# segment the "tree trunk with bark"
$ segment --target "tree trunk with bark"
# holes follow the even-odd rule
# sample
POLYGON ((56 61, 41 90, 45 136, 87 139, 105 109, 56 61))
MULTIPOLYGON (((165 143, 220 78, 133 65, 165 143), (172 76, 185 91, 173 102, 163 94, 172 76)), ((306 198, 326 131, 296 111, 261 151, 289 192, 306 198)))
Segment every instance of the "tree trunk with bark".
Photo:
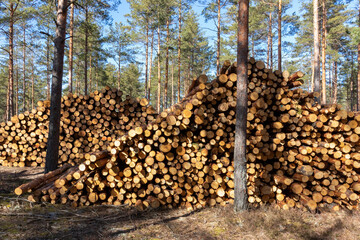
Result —
POLYGON ((166 40, 166 51, 165 68, 165 75, 164 92, 164 108, 167 108, 168 102, 168 89, 169 71, 169 56, 170 32, 170 27, 169 29, 170 23, 170 17, 169 18, 166 22, 167 31, 166 40))
POLYGON ((151 37, 151 43, 150 56, 149 69, 149 73, 148 90, 148 99, 150 102, 151 94, 151 86, 152 70, 152 61, 153 57, 154 41, 154 30, 152 30, 151 37))
POLYGON ((271 51, 269 50, 272 50, 272 47, 270 47, 272 44, 272 14, 270 11, 269 16, 269 20, 268 37, 267 54, 267 68, 271 68, 270 65, 270 53, 271 55, 273 54, 269 52, 271 51))
MULTIPOLYGON (((357 110, 360 111, 360 41, 357 46, 358 55, 357 57, 358 65, 357 82, 357 110)), ((359 24, 358 22, 359 26, 358 26, 360 29, 360 0, 359 1, 359 11, 358 15, 359 14, 358 18, 359 24)))
POLYGON ((237 40, 238 44, 237 49, 237 91, 236 114, 235 139, 234 156, 234 210, 237 211, 245 210, 248 208, 247 187, 246 144, 247 111, 248 99, 247 93, 248 79, 247 71, 248 43, 248 27, 249 5, 249 0, 239 0, 238 7, 238 25, 237 40))
POLYGON ((68 0, 58 0, 57 12, 56 29, 56 36, 54 40, 54 57, 52 75, 51 100, 50 110, 49 127, 49 133, 48 137, 46 158, 45 169, 45 173, 55 170, 57 167, 59 155, 59 144, 60 122, 61 103, 62 83, 63 73, 64 55, 64 51, 66 31, 66 21, 68 0))
POLYGON ((26 27, 24 22, 23 29, 23 111, 25 111, 26 107, 26 27))
POLYGON ((8 72, 8 85, 7 92, 6 117, 6 121, 9 121, 14 114, 13 94, 14 76, 14 46, 13 42, 14 38, 14 21, 15 23, 14 15, 16 10, 18 6, 18 3, 15 4, 11 2, 10 5, 9 9, 10 13, 9 24, 9 51, 8 72))
POLYGON ((73 91, 73 79, 72 81, 73 73, 73 47, 74 29, 74 7, 75 9, 74 3, 72 0, 70 6, 71 7, 70 20, 70 30, 69 49, 69 92, 72 93, 73 91))
POLYGON ((333 85, 334 83, 333 90, 333 102, 334 104, 337 103, 337 92, 338 94, 337 85, 338 85, 337 82, 337 61, 334 61, 334 76, 333 85))
POLYGON ((281 30, 282 16, 282 0, 279 0, 278 11, 278 70, 281 71, 282 71, 282 53, 281 38, 282 34, 281 30))
POLYGON ((118 60, 118 76, 117 83, 117 87, 120 91, 121 83, 121 43, 119 43, 118 60))
POLYGON ((221 27, 221 4, 220 0, 217 0, 218 9, 217 16, 217 58, 216 62, 217 70, 217 75, 221 74, 220 73, 220 47, 221 27))
POLYGON ((158 27, 158 75, 157 98, 157 110, 160 114, 160 109, 161 103, 160 105, 161 97, 161 72, 160 55, 161 38, 160 29, 160 24, 158 27))
POLYGON ((145 48, 145 79, 145 98, 148 98, 147 94, 148 92, 148 58, 149 38, 149 24, 151 24, 147 21, 146 27, 146 31, 145 48))
POLYGON ((182 16, 182 1, 180 0, 179 3, 179 23, 178 42, 178 74, 177 97, 177 101, 180 102, 180 97, 181 75, 181 34, 182 16))
POLYGON ((34 72, 34 63, 32 59, 32 65, 31 80, 31 109, 34 109, 34 84, 35 79, 34 72))
MULTIPOLYGON (((46 55, 47 61, 46 77, 47 81, 47 100, 50 100, 50 70, 51 72, 50 67, 50 38, 48 35, 47 40, 47 57, 46 55)), ((49 27, 48 29, 48 34, 49 32, 49 27)))
POLYGON ((88 28, 88 8, 87 3, 86 1, 85 12, 85 48, 84 65, 84 88, 85 90, 84 94, 87 95, 88 89, 88 58, 87 60, 88 52, 88 37, 89 33, 88 28))
MULTIPOLYGON (((313 5, 314 13, 313 11, 314 17, 313 16, 314 34, 314 91, 319 93, 321 92, 320 85, 320 73, 319 54, 319 26, 318 15, 319 17, 318 10, 318 0, 313 0, 313 5)), ((318 97, 315 97, 316 101, 320 102, 318 97)))
POLYGON ((323 0, 322 5, 322 49, 322 87, 321 102, 322 104, 326 104, 326 51, 327 43, 326 38, 327 34, 326 27, 327 15, 326 4, 325 6, 326 0, 323 0))

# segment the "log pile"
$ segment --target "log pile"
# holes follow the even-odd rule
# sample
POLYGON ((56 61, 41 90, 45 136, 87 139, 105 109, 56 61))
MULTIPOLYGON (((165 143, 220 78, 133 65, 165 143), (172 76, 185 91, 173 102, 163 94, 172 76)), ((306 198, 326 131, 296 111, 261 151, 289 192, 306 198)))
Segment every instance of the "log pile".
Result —
MULTIPOLYGON (((222 68, 220 75, 212 82, 206 84, 207 76, 199 76, 197 86, 179 103, 164 111, 148 124, 133 128, 120 138, 110 142, 106 151, 86 155, 82 164, 67 169, 45 179, 43 184, 32 184, 18 187, 17 194, 32 192, 28 199, 36 201, 49 201, 53 203, 69 203, 74 206, 97 204, 130 204, 142 209, 149 207, 177 207, 196 208, 233 202, 234 172, 233 164, 236 94, 236 64, 228 64, 222 68)), ((360 178, 360 116, 340 109, 338 105, 319 106, 314 99, 318 93, 310 93, 300 88, 302 73, 298 72, 292 75, 287 72, 273 71, 265 68, 263 63, 251 58, 248 65, 249 87, 248 101, 247 146, 248 200, 254 206, 272 204, 284 209, 295 207, 313 210, 331 209, 336 210, 342 208, 357 209, 359 205, 360 178)))
MULTIPOLYGON (((130 129, 152 121, 156 115, 154 109, 148 105, 148 101, 144 99, 139 100, 128 96, 122 101, 122 92, 117 90, 107 87, 99 91, 95 91, 87 96, 72 94, 68 94, 62 98, 60 145, 59 153, 60 157, 59 163, 60 167, 63 163, 77 164, 79 159, 83 159, 85 154, 100 150, 106 149, 107 143, 123 135, 130 129)), ((9 122, 0 124, 0 164, 4 166, 44 166, 46 153, 46 148, 48 132, 50 105, 50 101, 40 101, 37 108, 30 112, 26 112, 13 117, 9 122)))

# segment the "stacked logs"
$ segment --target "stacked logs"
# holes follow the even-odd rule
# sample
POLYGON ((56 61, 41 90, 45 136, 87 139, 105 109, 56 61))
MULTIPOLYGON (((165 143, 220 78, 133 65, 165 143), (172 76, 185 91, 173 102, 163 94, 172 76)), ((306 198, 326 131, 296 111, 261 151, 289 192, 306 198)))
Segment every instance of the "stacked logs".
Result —
MULTIPOLYGON (((109 144, 106 151, 89 154, 81 165, 63 171, 56 176, 49 176, 43 185, 20 186, 16 193, 31 192, 29 200, 70 203, 74 206, 96 204, 124 204, 135 205, 140 209, 163 206, 170 208, 180 206, 195 208, 232 202, 234 197, 234 171, 233 162, 236 96, 236 64, 225 63, 219 76, 212 82, 206 84, 206 76, 199 76, 196 85, 181 102, 161 113, 149 124, 133 128, 125 135, 109 144)), ((247 146, 248 200, 254 206, 273 204, 284 209, 295 207, 313 210, 329 208, 336 210, 345 207, 349 209, 357 209, 359 204, 360 183, 359 179, 360 167, 360 116, 340 109, 338 105, 321 106, 315 102, 316 93, 309 93, 300 88, 302 73, 298 72, 290 76, 288 72, 272 71, 264 67, 264 63, 251 58, 248 65, 249 87, 248 91, 247 146)))
MULTIPOLYGON (((74 164, 84 157, 84 153, 90 153, 99 150, 106 149, 107 143, 123 135, 132 128, 153 120, 155 115, 154 109, 148 105, 148 101, 144 99, 139 100, 128 96, 122 101, 122 92, 117 90, 107 87, 99 91, 95 91, 87 96, 72 94, 62 97, 60 144, 59 157, 60 155, 59 165, 66 163, 74 164)), ((50 109, 50 101, 40 101, 37 108, 30 112, 26 112, 13 117, 9 122, 0 124, 0 164, 6 166, 44 166, 45 161, 50 109)))

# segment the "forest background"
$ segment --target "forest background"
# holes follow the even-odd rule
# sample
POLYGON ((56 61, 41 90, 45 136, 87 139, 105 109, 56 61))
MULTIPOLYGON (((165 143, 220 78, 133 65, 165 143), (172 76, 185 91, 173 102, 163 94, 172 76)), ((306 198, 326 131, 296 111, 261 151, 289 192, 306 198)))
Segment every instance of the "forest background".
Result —
MULTIPOLYGON (((120 2, 116 0, 78 0, 69 6, 65 55, 63 94, 87 94, 107 86, 121 89, 125 95, 148 98, 153 106, 161 110, 174 104, 183 96, 194 78, 201 74, 207 74, 210 80, 216 76, 224 60, 236 61, 236 1, 226 0, 156 0, 129 0, 120 2)), ((44 0, 3 0, 0 4, 0 120, 5 120, 9 91, 9 78, 12 77, 12 88, 13 115, 36 107, 37 101, 50 98, 50 86, 53 51, 52 39, 55 34, 55 2, 44 0), (13 61, 12 68, 9 61, 13 61)), ((300 70, 305 73, 303 89, 313 91, 313 65, 314 41, 313 6, 312 1, 284 0, 256 0, 250 2, 249 39, 249 56, 265 62, 267 68, 287 70, 291 73, 300 70)), ((360 41, 359 22, 359 1, 319 0, 319 29, 321 69, 322 81, 325 81, 326 103, 339 103, 347 110, 358 110, 358 45, 360 41)))

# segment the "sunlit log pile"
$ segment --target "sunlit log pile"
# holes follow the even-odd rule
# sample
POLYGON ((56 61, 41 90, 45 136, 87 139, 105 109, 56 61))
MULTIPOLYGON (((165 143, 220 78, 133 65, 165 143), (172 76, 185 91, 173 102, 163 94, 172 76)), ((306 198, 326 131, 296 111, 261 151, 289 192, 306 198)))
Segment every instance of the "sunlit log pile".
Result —
MULTIPOLYGON (((233 164, 236 94, 236 65, 226 62, 223 67, 219 76, 212 82, 206 84, 206 76, 200 76, 197 80, 197 86, 179 103, 159 114, 156 119, 149 124, 135 127, 119 138, 110 143, 107 150, 86 155, 82 164, 74 167, 65 166, 56 173, 45 175, 41 181, 28 183, 16 189, 16 194, 31 193, 28 200, 58 203, 69 203, 74 206, 97 204, 133 205, 140 209, 163 207, 185 207, 190 209, 232 202, 234 195, 234 171, 233 164)), ((336 210, 342 208, 357 209, 359 204, 360 180, 360 147, 359 143, 360 125, 360 116, 340 109, 338 105, 321 106, 315 103, 316 93, 310 93, 300 88, 302 73, 298 72, 292 75, 287 72, 272 71, 264 67, 264 63, 250 59, 248 67, 249 84, 248 95, 247 151, 248 199, 252 206, 271 204, 284 209, 296 207, 317 210, 329 209, 336 210)))
MULTIPOLYGON (((62 98, 60 144, 60 156, 59 165, 66 163, 75 164, 80 159, 84 159, 84 154, 105 149, 107 144, 123 135, 129 130, 153 120, 156 115, 154 109, 148 105, 148 101, 144 99, 139 100, 134 98, 121 96, 123 92, 107 87, 100 91, 96 91, 87 96, 72 94, 68 94, 62 98)), ((36 108, 30 112, 26 112, 13 117, 9 122, 0 124, 0 164, 4 166, 44 166, 45 162, 49 121, 50 105, 50 101, 39 101, 36 108)))

